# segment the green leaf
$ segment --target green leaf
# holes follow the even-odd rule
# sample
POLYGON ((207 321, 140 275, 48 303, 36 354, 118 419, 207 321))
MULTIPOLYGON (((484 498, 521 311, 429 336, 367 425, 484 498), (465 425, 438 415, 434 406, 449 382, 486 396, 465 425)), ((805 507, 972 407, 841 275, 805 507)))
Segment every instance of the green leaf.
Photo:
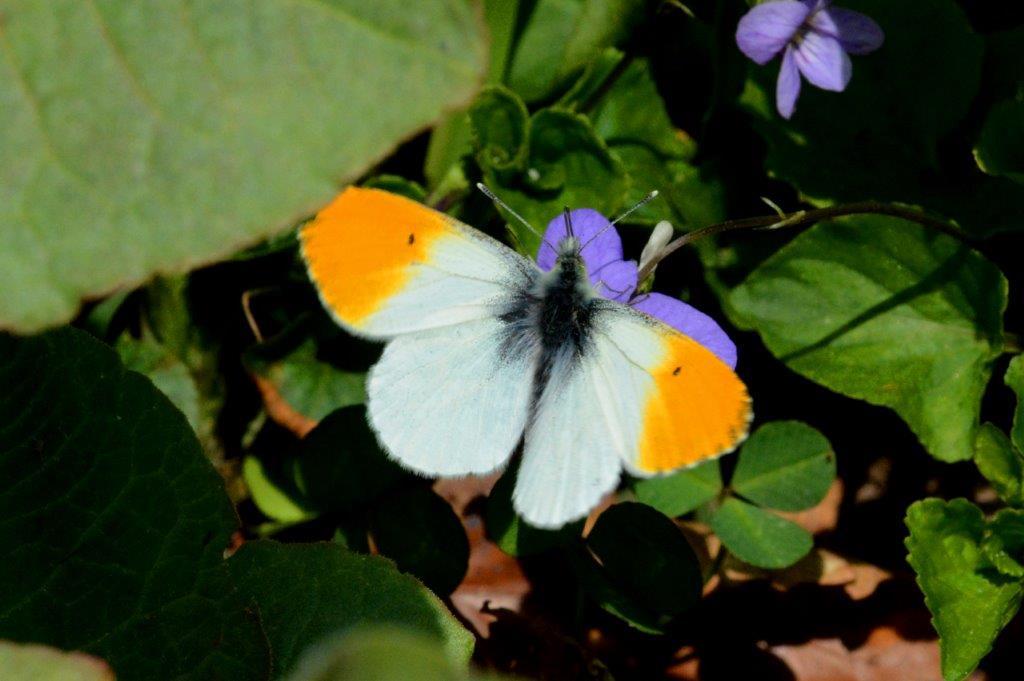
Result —
POLYGON ((729 297, 737 322, 757 330, 770 350, 793 370, 839 393, 894 408, 933 455, 948 462, 971 457, 982 396, 990 375, 992 360, 1002 352, 1002 314, 1006 304, 1007 283, 999 270, 979 254, 951 238, 910 222, 878 216, 864 216, 819 224, 799 236, 758 267, 729 297))
MULTIPOLYGON (((477 157, 481 164, 485 182, 506 202, 537 230, 542 233, 548 222, 566 207, 591 207, 605 214, 612 214, 623 205, 628 187, 628 178, 620 162, 596 134, 587 118, 563 109, 549 108, 540 110, 529 121, 527 141, 528 148, 523 172, 517 172, 506 163, 496 166, 486 164, 487 158, 482 154, 480 126, 488 125, 489 119, 474 123, 477 157)), ((535 254, 541 238, 506 214, 512 235, 523 254, 535 254)))
POLYGON ((985 569, 987 562, 980 547, 985 529, 981 510, 963 498, 947 502, 937 499, 925 499, 910 506, 905 520, 910 533, 906 541, 909 562, 917 574, 917 580, 933 617, 932 622, 940 637, 942 673, 947 681, 958 681, 967 677, 990 649, 998 633, 1015 614, 1020 604, 1022 593, 1021 582, 985 569))
POLYGON ((992 485, 995 490, 1006 503, 1017 506, 1024 505, 1024 456, 1014 448, 1008 437, 998 428, 990 423, 984 423, 979 430, 975 442, 974 461, 982 474, 992 485))
POLYGON ((403 140, 436 121, 445 110, 470 100, 486 68, 484 29, 476 10, 464 0, 358 2, 354 0, 264 0, 178 5, 111 0, 93 2, 9 0, 3 6, 5 58, 0 71, 0 249, 0 328, 34 331, 72 318, 81 299, 140 283, 158 272, 181 271, 222 258, 283 228, 327 202, 341 184, 359 176, 403 140))
POLYGON ((679 528, 668 517, 653 509, 640 503, 624 502, 611 507, 601 514, 586 539, 586 544, 601 563, 608 578, 646 610, 664 615, 675 616, 689 609, 699 600, 703 583, 700 567, 695 554, 679 528))
POLYGON ((140 339, 133 339, 127 336, 121 336, 116 344, 116 348, 126 368, 146 375, 171 401, 184 414, 194 429, 201 429, 203 415, 200 406, 200 397, 198 389, 190 371, 177 357, 147 335, 140 339))
POLYGON ((395 625, 362 626, 340 635, 332 636, 305 651, 287 681, 405 681, 412 679, 419 681, 467 681, 480 678, 451 663, 437 646, 436 641, 414 630, 395 625))
POLYGON ((633 205, 654 188, 660 192, 660 197, 630 216, 629 221, 652 224, 662 219, 672 219, 677 228, 710 224, 723 217, 723 198, 720 186, 690 163, 697 152, 693 141, 673 125, 654 81, 649 61, 637 59, 627 68, 598 102, 590 114, 595 130, 622 162, 631 182, 625 205, 633 205))
POLYGON ((1024 453, 1024 356, 1017 356, 1012 359, 1004 377, 1004 383, 1013 390, 1018 398, 1010 434, 1011 439, 1018 451, 1024 453))
POLYGON ((547 98, 570 77, 606 47, 613 45, 627 36, 632 28, 642 17, 645 0, 539 0, 533 3, 520 3, 520 15, 515 18, 523 28, 517 42, 508 74, 508 84, 529 102, 547 98), (526 16, 522 16, 524 8, 529 5, 530 11, 526 16))
POLYGON ((479 165, 505 177, 504 173, 523 170, 526 161, 529 115, 525 105, 515 94, 503 87, 493 86, 482 91, 468 113, 472 135, 472 142, 479 165))
POLYGON ((292 523, 301 522, 312 518, 317 515, 303 503, 297 490, 290 494, 287 486, 269 473, 261 460, 254 456, 248 456, 243 460, 242 475, 251 496, 252 500, 260 511, 269 518, 280 523, 292 523))
POLYGON ((870 55, 853 57, 853 76, 848 87, 841 94, 804 87, 793 120, 782 119, 775 110, 776 62, 770 66, 749 65, 752 75, 740 100, 754 116, 755 127, 769 145, 765 164, 769 173, 795 186, 802 196, 817 204, 878 200, 921 205, 953 218, 968 231, 980 234, 1019 229, 1024 222, 1024 205, 1018 200, 1020 185, 1008 179, 988 176, 973 166, 940 163, 940 144, 964 119, 978 90, 982 72, 984 42, 972 29, 956 0, 850 0, 844 5, 873 17, 885 31, 885 45, 870 55))
POLYGON ((6 484, 0 494, 0 540, 11 559, 0 564, 0 593, 19 594, 0 614, 0 637, 41 642, 65 649, 77 649, 105 658, 120 678, 268 678, 272 667, 285 672, 296 648, 313 642, 307 636, 368 620, 408 623, 435 637, 458 663, 468 659, 473 639, 426 589, 382 558, 354 555, 335 545, 285 546, 267 542, 247 544, 228 562, 223 557, 237 530, 237 518, 219 477, 204 456, 183 415, 143 376, 124 369, 115 353, 83 332, 67 329, 27 339, 0 336, 0 423, 0 475, 6 484), (373 599, 386 593, 384 605, 373 599))
POLYGON ((380 189, 404 196, 420 203, 425 203, 427 198, 427 193, 419 183, 397 175, 389 174, 382 174, 371 177, 363 183, 364 187, 376 188, 380 189))
POLYGON ((982 170, 990 175, 1005 176, 1018 182, 1024 182, 1024 101, 1010 100, 997 103, 988 114, 974 150, 975 159, 982 170))
POLYGON ((245 355, 245 363, 250 370, 269 381, 288 405, 304 416, 315 421, 321 420, 334 410, 343 407, 362 404, 365 399, 365 372, 340 369, 318 357, 318 349, 316 341, 309 337, 285 357, 263 357, 256 350, 245 355))
POLYGON ((515 512, 512 502, 512 496, 518 470, 518 463, 509 467, 494 485, 487 500, 485 520, 487 535, 505 553, 512 556, 521 557, 540 553, 569 542, 580 536, 584 523, 583 519, 556 530, 550 530, 533 527, 520 518, 515 512))
POLYGON ((353 553, 331 543, 285 545, 270 541, 261 540, 247 543, 227 562, 239 593, 257 606, 266 637, 274 654, 274 664, 279 673, 290 670, 305 647, 336 631, 357 625, 384 623, 409 626, 430 635, 436 647, 440 642, 445 657, 453 663, 464 667, 473 649, 473 636, 460 626, 441 602, 412 577, 399 573, 389 561, 376 557, 353 553))
POLYGON ((303 438, 296 459, 296 482, 309 505, 321 511, 349 511, 368 504, 413 477, 385 455, 368 424, 365 408, 359 405, 341 408, 331 413, 303 438))
POLYGON ((232 586, 222 557, 237 526, 236 514, 223 489, 223 482, 204 456, 184 416, 143 375, 123 369, 115 352, 80 331, 66 329, 23 340, 0 335, 0 423, 0 479, 5 480, 0 496, 0 544, 6 547, 9 560, 0 563, 0 593, 19 594, 0 612, 0 638, 42 642, 66 650, 81 650, 105 659, 121 678, 162 678, 184 676, 257 677, 266 675, 270 661, 256 621, 245 614, 244 603, 232 586))
POLYGON ((394 560, 399 569, 415 576, 438 594, 450 594, 461 582, 467 571, 469 555, 469 545, 465 530, 449 503, 428 488, 416 487, 390 496, 382 503, 375 506, 371 515, 370 529, 379 553, 394 560))
POLYGON ((82 653, 74 652, 66 652, 38 644, 19 644, 0 640, 0 666, 7 681, 114 681, 114 675, 110 669, 103 661, 82 653))
POLYGON ((814 506, 824 498, 836 474, 835 455, 828 440, 816 429, 797 421, 777 421, 765 424, 756 430, 742 448, 729 486, 737 493, 760 506, 785 511, 800 511, 814 506))
POLYGON ((996 568, 1002 574, 1019 579, 1024 578, 1024 511, 1017 509, 1002 509, 989 521, 986 535, 982 544, 982 549, 985 556, 996 568))
POLYGON ((632 486, 638 500, 670 517, 676 517, 686 514, 716 497, 722 489, 722 481, 719 463, 715 460, 703 463, 693 468, 684 470, 665 476, 637 479, 633 479, 632 486))
POLYGON ((711 512, 709 522, 712 529, 728 550, 741 560, 757 567, 775 569, 787 567, 795 563, 809 552, 813 545, 811 535, 801 527, 772 513, 735 498, 727 498, 719 507, 711 512))

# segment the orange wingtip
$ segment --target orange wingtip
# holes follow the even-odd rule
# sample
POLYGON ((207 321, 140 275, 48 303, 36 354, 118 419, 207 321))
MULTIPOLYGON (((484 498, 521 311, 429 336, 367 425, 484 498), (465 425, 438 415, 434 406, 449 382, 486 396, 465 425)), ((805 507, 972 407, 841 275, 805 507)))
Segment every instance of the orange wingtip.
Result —
POLYGON ((310 275, 325 305, 341 322, 357 328, 405 286, 411 276, 411 264, 427 260, 430 244, 447 231, 447 217, 410 199, 378 189, 351 187, 346 189, 302 229, 300 236, 303 256, 310 275))
POLYGON ((746 438, 752 416, 751 403, 746 387, 739 377, 713 353, 689 337, 673 334, 668 340, 668 351, 663 361, 651 371, 654 378, 654 384, 647 398, 639 441, 639 455, 635 466, 642 472, 656 474, 694 465, 732 451, 746 438))

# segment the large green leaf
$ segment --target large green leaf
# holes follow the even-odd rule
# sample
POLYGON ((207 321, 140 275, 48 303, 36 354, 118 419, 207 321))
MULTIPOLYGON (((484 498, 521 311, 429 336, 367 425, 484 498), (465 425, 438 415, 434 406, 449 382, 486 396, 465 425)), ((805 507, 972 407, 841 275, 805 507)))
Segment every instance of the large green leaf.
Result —
POLYGON ((0 476, 5 482, 0 495, 0 544, 6 547, 9 560, 0 563, 0 593, 17 594, 0 611, 0 638, 43 642, 66 650, 82 649, 108 661, 120 679, 196 676, 255 677, 266 673, 270 655, 261 641, 258 622, 246 616, 243 601, 232 586, 222 556, 238 523, 221 480, 205 458, 184 416, 145 378, 122 367, 115 353, 81 331, 63 330, 23 341, 0 336, 0 424, 0 476))
POLYGON ((736 467, 730 482, 731 488, 747 499, 765 507, 787 511, 804 510, 820 502, 826 494, 836 474, 835 455, 827 439, 815 429, 799 421, 778 421, 768 423, 757 429, 741 449, 736 467))
POLYGON ((0 424, 0 475, 6 484, 0 494, 0 539, 10 559, 0 564, 0 593, 17 594, 0 609, 0 637, 83 650, 108 660, 120 680, 163 678, 264 679, 273 666, 283 672, 297 646, 308 646, 307 633, 368 621, 406 622, 435 637, 458 662, 467 659, 472 639, 423 586, 382 558, 354 555, 335 545, 294 546, 260 543, 225 561, 223 556, 237 529, 237 519, 220 479, 203 454, 183 415, 143 376, 124 369, 114 352, 83 332, 67 329, 28 339, 0 336, 0 424), (302 609, 309 602, 286 592, 283 581, 317 601, 315 609, 302 609), (373 599, 379 594, 389 594, 381 604, 373 599))
POLYGON ((225 256, 284 227, 326 202, 341 184, 357 176, 413 133, 433 123, 445 109, 470 100, 487 66, 481 19, 467 1, 252 0, 140 3, 128 0, 56 1, 2 0, 4 59, 0 60, 0 289, 0 328, 35 330, 71 318, 82 299, 141 282, 157 272, 187 269, 225 256))
POLYGON ((937 499, 927 499, 911 505, 905 519, 910 534, 906 541, 909 552, 908 560, 916 572, 918 583, 925 595, 925 601, 933 616, 933 623, 940 637, 942 671, 946 681, 958 681, 970 674, 990 648, 997 634, 1011 619, 1019 607, 1022 594, 1021 582, 991 570, 981 548, 986 525, 980 509, 962 498, 947 502, 937 499))
POLYGON ((1024 205, 1018 200, 1020 185, 1007 178, 985 175, 964 152, 958 165, 940 161, 940 143, 967 115, 981 80, 984 42, 975 34, 956 0, 848 0, 842 4, 873 17, 885 31, 885 43, 876 53, 853 57, 853 77, 842 94, 804 86, 792 121, 783 120, 775 110, 775 88, 778 66, 750 66, 752 74, 741 100, 754 115, 755 126, 768 143, 767 171, 795 186, 804 197, 821 204, 872 199, 920 204, 955 218, 968 230, 980 233, 1019 229, 1024 222, 1024 205))
POLYGON ((950 462, 971 457, 982 393, 989 378, 992 360, 1002 352, 1002 313, 1006 305, 1007 283, 1000 271, 982 256, 955 240, 912 223, 876 216, 865 216, 817 225, 795 239, 754 271, 729 297, 738 322, 757 329, 769 349, 792 369, 836 391, 895 409, 934 456, 950 462))

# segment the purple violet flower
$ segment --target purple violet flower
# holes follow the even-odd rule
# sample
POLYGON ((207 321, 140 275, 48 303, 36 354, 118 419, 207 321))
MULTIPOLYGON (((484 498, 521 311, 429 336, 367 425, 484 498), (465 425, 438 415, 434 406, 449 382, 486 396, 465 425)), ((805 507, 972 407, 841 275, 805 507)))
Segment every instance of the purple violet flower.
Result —
MULTIPOLYGON (((569 213, 574 235, 584 246, 581 252, 591 284, 603 297, 624 303, 644 313, 657 318, 675 328, 707 348, 731 368, 735 368, 737 357, 736 346, 712 318, 680 300, 655 292, 636 295, 638 283, 638 267, 636 262, 624 260, 621 238, 607 218, 594 209, 577 209, 569 213)), ((537 255, 537 264, 546 272, 554 266, 557 256, 555 247, 568 236, 564 216, 560 215, 550 221, 545 232, 543 241, 537 255)))
POLYGON ((736 39, 741 51, 759 65, 765 64, 783 51, 782 63, 777 83, 776 102, 778 112, 787 120, 792 116, 801 87, 801 75, 820 89, 840 92, 845 89, 852 75, 852 65, 848 54, 863 55, 878 49, 884 41, 884 33, 874 20, 856 11, 831 6, 831 0, 772 0, 755 6, 742 17, 738 25, 736 39))

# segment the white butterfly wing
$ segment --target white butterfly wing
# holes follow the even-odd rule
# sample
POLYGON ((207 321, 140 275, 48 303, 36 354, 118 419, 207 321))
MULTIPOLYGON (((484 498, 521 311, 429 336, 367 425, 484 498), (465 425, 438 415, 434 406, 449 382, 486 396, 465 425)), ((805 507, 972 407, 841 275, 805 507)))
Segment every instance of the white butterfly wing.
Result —
POLYGON ((302 254, 325 307, 342 326, 357 335, 391 340, 367 379, 368 417, 387 453, 403 466, 428 476, 455 476, 494 471, 508 460, 521 436, 528 415, 537 351, 510 333, 500 317, 538 274, 536 266, 499 242, 441 213, 402 197, 375 189, 348 188, 301 231, 302 254))
POLYGON ((505 464, 521 437, 528 415, 538 351, 509 337, 506 323, 492 317, 399 337, 388 344, 380 361, 372 368, 368 381, 368 412, 370 421, 390 455, 404 466, 427 476, 453 476, 490 473, 505 464))
POLYGON ((511 291, 528 287, 538 269, 530 262, 496 240, 444 214, 409 199, 380 190, 349 187, 302 229, 300 236, 302 252, 309 273, 327 310, 342 327, 356 335, 383 340, 404 334, 490 317, 507 299, 511 291))
POLYGON ((591 315, 592 327, 580 353, 569 347, 555 363, 526 433, 523 458, 513 498, 516 511, 532 525, 555 528, 584 516, 616 485, 622 467, 639 476, 657 475, 690 466, 733 450, 746 435, 751 413, 747 389, 733 371, 706 348, 670 327, 616 302, 598 301, 591 315))

